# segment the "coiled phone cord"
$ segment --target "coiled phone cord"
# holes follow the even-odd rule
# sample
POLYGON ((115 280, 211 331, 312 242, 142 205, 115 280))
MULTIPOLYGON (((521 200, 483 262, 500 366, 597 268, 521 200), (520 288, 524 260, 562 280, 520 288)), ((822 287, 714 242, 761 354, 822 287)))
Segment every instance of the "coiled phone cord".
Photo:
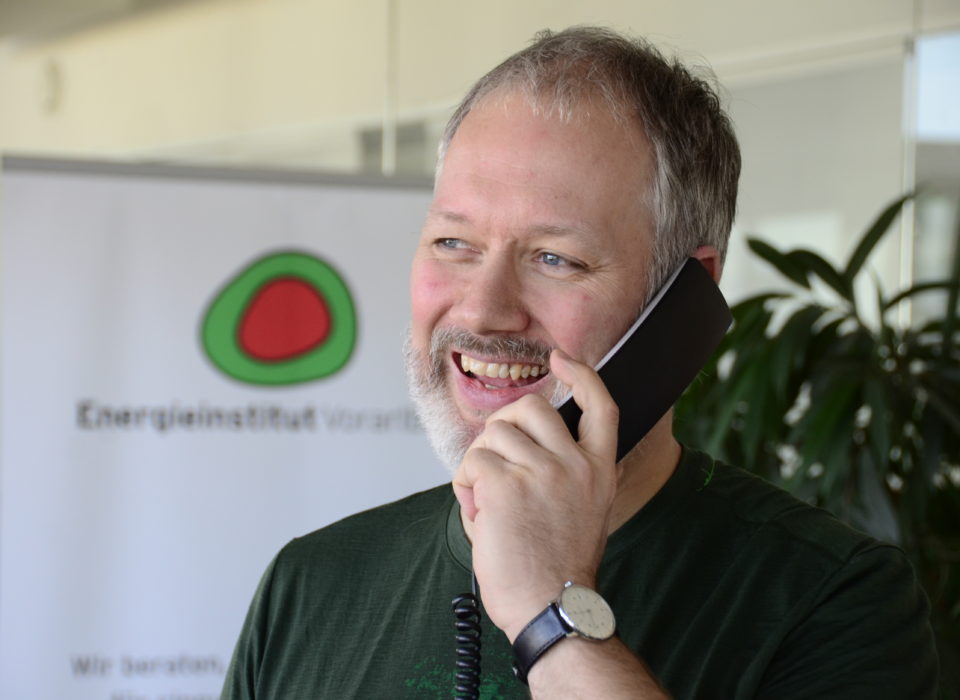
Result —
POLYGON ((481 661, 481 615, 476 575, 472 574, 472 592, 456 596, 451 603, 455 617, 456 639, 456 661, 455 696, 457 700, 478 700, 480 687, 481 661))

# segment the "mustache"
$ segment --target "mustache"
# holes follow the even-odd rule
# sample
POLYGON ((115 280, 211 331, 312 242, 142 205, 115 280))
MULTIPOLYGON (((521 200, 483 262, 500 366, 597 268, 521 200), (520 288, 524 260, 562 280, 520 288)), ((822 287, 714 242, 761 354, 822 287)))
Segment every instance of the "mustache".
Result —
POLYGON ((494 357, 502 357, 530 364, 547 365, 553 348, 545 343, 518 336, 507 336, 481 337, 463 329, 447 327, 435 330, 431 338, 430 357, 436 362, 452 348, 470 354, 494 357))

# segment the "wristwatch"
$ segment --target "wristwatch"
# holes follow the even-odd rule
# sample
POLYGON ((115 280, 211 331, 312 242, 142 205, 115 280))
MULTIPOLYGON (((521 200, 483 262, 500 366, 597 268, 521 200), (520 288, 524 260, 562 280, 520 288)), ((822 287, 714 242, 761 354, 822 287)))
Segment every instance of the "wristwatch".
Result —
POLYGON ((559 597, 522 629, 513 643, 514 661, 513 669, 518 679, 525 683, 530 669, 543 654, 555 644, 566 637, 577 636, 596 641, 603 641, 613 636, 615 629, 615 619, 611 608, 599 594, 590 588, 567 581, 559 597))

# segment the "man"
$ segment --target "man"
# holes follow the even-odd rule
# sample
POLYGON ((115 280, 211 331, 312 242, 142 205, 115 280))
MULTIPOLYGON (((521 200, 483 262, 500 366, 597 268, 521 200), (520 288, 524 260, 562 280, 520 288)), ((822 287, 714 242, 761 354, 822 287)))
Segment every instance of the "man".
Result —
MULTIPOLYGON (((739 154, 732 130, 711 88, 645 45, 599 29, 576 29, 540 39, 481 79, 462 103, 445 133, 433 200, 412 265, 412 325, 407 350, 411 390, 433 445, 453 472, 453 493, 445 486, 343 521, 288 544, 268 568, 252 605, 224 687, 224 698, 451 697, 455 658, 451 598, 468 587, 474 570, 484 610, 481 697, 618 698, 706 697, 931 697, 935 691, 936 665, 924 598, 902 553, 864 537, 743 472, 719 464, 673 440, 669 410, 636 448, 616 463, 618 410, 592 367, 627 329, 669 273, 692 255, 718 280, 735 207, 739 154), (569 389, 584 413, 575 441, 550 402, 569 389), (568 589, 589 607, 586 614, 565 610, 583 635, 569 636, 553 602, 568 589), (608 614, 598 592, 611 606, 618 633, 610 637, 608 614)), ((559 607, 573 608, 578 601, 564 597, 559 607)))

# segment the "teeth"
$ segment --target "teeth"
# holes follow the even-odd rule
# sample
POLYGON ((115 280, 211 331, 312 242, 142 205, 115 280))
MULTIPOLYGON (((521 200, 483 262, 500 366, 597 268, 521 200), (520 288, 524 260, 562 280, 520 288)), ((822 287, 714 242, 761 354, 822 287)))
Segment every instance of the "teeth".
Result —
MULTIPOLYGON (((548 369, 544 366, 516 363, 486 363, 461 354, 460 363, 463 371, 473 373, 476 377, 505 378, 509 377, 515 381, 521 378, 536 377, 547 374, 548 369)), ((490 385, 485 385, 489 388, 497 388, 490 385)))

